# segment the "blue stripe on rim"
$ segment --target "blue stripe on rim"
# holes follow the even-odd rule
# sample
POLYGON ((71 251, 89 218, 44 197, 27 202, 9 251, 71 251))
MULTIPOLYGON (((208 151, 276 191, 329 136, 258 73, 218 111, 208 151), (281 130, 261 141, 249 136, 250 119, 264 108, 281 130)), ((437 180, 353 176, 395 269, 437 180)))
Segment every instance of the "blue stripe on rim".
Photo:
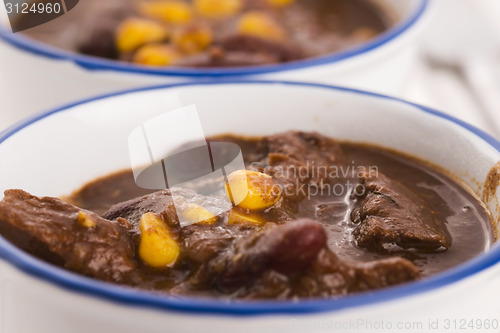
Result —
POLYGON ((145 66, 140 66, 122 62, 87 56, 58 49, 36 41, 18 33, 14 34, 9 31, 4 27, 0 26, 0 38, 20 49, 38 55, 54 59, 71 61, 83 68, 89 70, 114 70, 124 72, 143 74, 196 77, 200 78, 207 77, 230 77, 277 72, 281 71, 299 69, 333 63, 363 54, 386 44, 396 38, 415 25, 426 11, 429 5, 429 0, 421 0, 414 13, 405 21, 390 29, 373 40, 351 49, 335 53, 330 55, 275 65, 270 65, 247 67, 214 69, 172 68, 149 68, 145 66))
MULTIPOLYGON (((295 302, 274 301, 244 302, 233 302, 192 298, 177 298, 148 293, 140 290, 122 287, 81 276, 46 263, 22 251, 0 236, 0 256, 27 274, 76 292, 95 296, 122 304, 150 307, 166 310, 200 314, 211 314, 235 316, 289 314, 296 315, 332 311, 388 301, 429 291, 454 283, 484 270, 500 262, 500 246, 496 245, 489 251, 454 268, 430 278, 378 291, 328 300, 303 300, 295 302)), ((0 144, 25 128, 53 114, 67 110, 75 106, 125 94, 162 89, 169 89, 186 86, 241 84, 285 85, 341 91, 395 101, 415 107, 419 111, 450 121, 465 129, 486 142, 500 152, 500 142, 484 132, 451 116, 432 109, 391 97, 353 89, 319 84, 278 81, 222 81, 224 82, 186 83, 143 88, 105 95, 89 99, 36 115, 0 133, 0 144)))

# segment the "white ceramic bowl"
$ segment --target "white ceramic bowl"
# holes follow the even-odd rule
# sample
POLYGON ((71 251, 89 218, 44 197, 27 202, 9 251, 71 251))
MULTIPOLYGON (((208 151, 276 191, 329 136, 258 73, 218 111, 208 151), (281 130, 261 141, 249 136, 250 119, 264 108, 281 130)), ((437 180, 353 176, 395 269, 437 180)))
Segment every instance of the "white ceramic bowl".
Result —
POLYGON ((0 114, 0 129, 4 128, 7 124, 33 113, 37 112, 79 99, 119 90, 135 88, 146 85, 199 81, 248 78, 253 79, 288 80, 333 84, 370 90, 393 95, 400 93, 408 73, 415 59, 419 43, 418 38, 429 14, 429 0, 374 0, 390 10, 397 19, 397 23, 385 33, 369 42, 349 50, 317 58, 277 65, 240 68, 214 69, 161 69, 151 68, 75 54, 56 49, 27 38, 18 33, 14 34, 1 28, 6 19, 4 6, 0 6, 0 73, 6 79, 2 104, 5 111, 0 114))
MULTIPOLYGON (((67 194, 89 180, 113 171, 129 167, 128 136, 141 123, 167 111, 195 103, 198 108, 206 136, 230 132, 253 135, 263 135, 294 129, 319 132, 334 138, 373 143, 408 153, 434 163, 452 173, 479 195, 482 191, 482 184, 490 169, 500 158, 500 143, 477 129, 447 115, 396 99, 359 91, 313 84, 257 82, 240 82, 178 85, 146 89, 98 98, 78 103, 28 119, 0 135, 0 189, 21 188, 38 195, 57 196, 67 194)), ((442 332, 447 325, 461 325, 464 319, 482 320, 482 325, 498 325, 500 290, 500 246, 495 244, 488 252, 449 271, 420 281, 388 289, 331 300, 287 302, 230 303, 216 300, 176 299, 112 285, 80 276, 45 263, 22 252, 0 237, 0 315, 0 325, 9 333, 158 332, 306 332, 343 331, 348 332, 381 331, 381 327, 417 332, 430 331, 442 332), (433 330, 436 320, 441 330, 433 330)), ((487 203, 497 222, 499 215, 498 194, 487 203)))

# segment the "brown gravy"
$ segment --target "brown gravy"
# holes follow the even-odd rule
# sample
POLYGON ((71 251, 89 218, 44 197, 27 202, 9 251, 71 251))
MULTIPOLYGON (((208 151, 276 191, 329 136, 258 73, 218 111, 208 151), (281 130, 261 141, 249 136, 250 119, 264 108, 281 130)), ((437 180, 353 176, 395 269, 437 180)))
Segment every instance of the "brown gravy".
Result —
MULTIPOLYGON (((338 171, 339 177, 344 172, 347 177, 343 180, 343 184, 348 181, 355 184, 355 168, 359 166, 376 166, 389 177, 403 183, 429 202, 440 218, 445 221, 453 240, 452 246, 446 251, 431 254, 403 251, 384 254, 369 252, 357 246, 351 234, 354 228, 350 215, 354 203, 349 200, 349 193, 344 192, 340 195, 319 195, 300 203, 299 212, 296 217, 307 217, 320 220, 328 232, 328 244, 341 258, 354 261, 368 261, 400 255, 410 260, 418 266, 424 277, 444 271, 468 260, 487 250, 494 240, 491 217, 479 199, 448 176, 423 162, 385 149, 369 145, 350 143, 339 143, 352 167, 338 171), (318 206, 330 207, 322 218, 318 216, 318 206)), ((78 206, 94 211, 103 213, 113 204, 145 194, 146 190, 136 187, 131 171, 122 171, 91 183, 71 196, 71 200, 78 206)), ((242 139, 231 136, 216 138, 216 141, 236 142, 242 149, 248 166, 251 162, 259 139, 242 139)))
MULTIPOLYGON (((65 199, 35 197, 21 190, 8 190, 0 204, 0 234, 24 250, 46 261, 83 275, 110 282, 173 295, 249 299, 329 298, 383 288, 416 280, 450 269, 484 252, 494 241, 491 216, 478 198, 460 184, 436 168, 416 159, 375 146, 335 141, 317 133, 288 132, 260 138, 244 138, 227 135, 209 140, 237 143, 243 154, 246 169, 231 172, 213 195, 204 195, 185 188, 163 190, 155 192, 138 187, 130 169, 95 180, 65 199), (255 196, 250 200, 231 204, 237 182, 237 174, 244 176, 255 196), (197 219, 188 225, 180 223, 180 214, 196 214, 197 219), (185 200, 179 214, 173 200, 176 196, 185 200), (263 184, 280 185, 280 192, 268 192, 263 184)), ((201 165, 200 154, 194 154, 182 161, 185 167, 201 165)))

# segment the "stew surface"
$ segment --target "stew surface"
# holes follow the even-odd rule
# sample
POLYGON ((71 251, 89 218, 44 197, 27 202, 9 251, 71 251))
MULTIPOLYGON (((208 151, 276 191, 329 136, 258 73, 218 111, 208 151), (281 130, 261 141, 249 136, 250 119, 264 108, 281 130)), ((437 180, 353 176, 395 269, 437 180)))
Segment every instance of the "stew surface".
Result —
POLYGON ((251 66, 285 62, 320 56, 353 47, 373 38, 388 29, 393 24, 386 10, 367 0, 195 0, 191 1, 175 0, 86 0, 79 3, 77 7, 58 19, 43 25, 27 30, 25 34, 37 40, 67 50, 94 56, 154 66, 197 67, 220 67, 251 66))
MULTIPOLYGON (((246 138, 230 135, 211 138, 210 142, 233 142, 241 148, 247 169, 228 174, 226 181, 219 184, 215 195, 206 196, 185 188, 175 188, 157 191, 137 187, 131 170, 122 171, 93 181, 63 200, 52 198, 38 198, 20 190, 9 190, 0 204, 0 234, 21 248, 44 260, 84 275, 111 282, 169 294, 248 299, 280 299, 337 297, 417 280, 449 269, 487 250, 494 240, 490 215, 478 199, 460 184, 438 170, 416 159, 374 146, 336 141, 316 133, 289 132, 266 137, 246 138), (182 205, 174 208, 173 197, 182 199, 182 205)), ((197 156, 184 160, 187 167, 199 164, 197 156)))

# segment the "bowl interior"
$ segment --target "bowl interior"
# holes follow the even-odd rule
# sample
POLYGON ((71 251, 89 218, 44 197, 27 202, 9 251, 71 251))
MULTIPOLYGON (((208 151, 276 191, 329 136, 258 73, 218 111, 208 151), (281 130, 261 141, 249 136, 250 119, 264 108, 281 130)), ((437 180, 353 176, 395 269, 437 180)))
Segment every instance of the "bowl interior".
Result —
MULTIPOLYGON (((144 122, 172 110, 194 104, 197 108, 205 135, 232 133, 250 135, 264 135, 290 130, 316 131, 336 139, 370 143, 405 152, 428 161, 450 172, 479 195, 488 172, 500 158, 500 144, 483 133, 448 116, 405 102, 387 97, 346 89, 320 85, 278 82, 226 82, 228 83, 190 84, 146 89, 96 99, 43 114, 14 127, 0 135, 0 191, 11 188, 20 188, 39 196, 58 196, 68 194, 88 181, 111 172, 130 167, 128 140, 130 133, 144 122)), ((459 279, 496 262, 499 250, 497 243, 491 252, 479 261, 446 276, 427 279, 416 284, 426 288, 450 282, 450 276, 459 279)), ((143 297, 149 301, 170 306, 179 302, 135 294, 131 298, 143 297)), ((495 221, 499 220, 498 194, 488 204, 495 221)), ((184 129, 180 126, 168 134, 181 137, 184 129)), ((87 289, 103 283, 91 281, 85 283, 87 289)), ((403 286, 397 288, 418 291, 416 287, 403 286)), ((81 284, 78 279, 68 278, 71 283, 81 284)), ((117 291, 115 297, 120 298, 123 292, 117 291)), ((107 286, 98 287, 105 293, 107 286)), ((216 304, 225 309, 230 305, 216 304)), ((47 266, 43 270, 57 270, 47 266)), ((380 295, 391 291, 379 291, 380 295)), ((343 306, 341 301, 334 306, 343 306)))

